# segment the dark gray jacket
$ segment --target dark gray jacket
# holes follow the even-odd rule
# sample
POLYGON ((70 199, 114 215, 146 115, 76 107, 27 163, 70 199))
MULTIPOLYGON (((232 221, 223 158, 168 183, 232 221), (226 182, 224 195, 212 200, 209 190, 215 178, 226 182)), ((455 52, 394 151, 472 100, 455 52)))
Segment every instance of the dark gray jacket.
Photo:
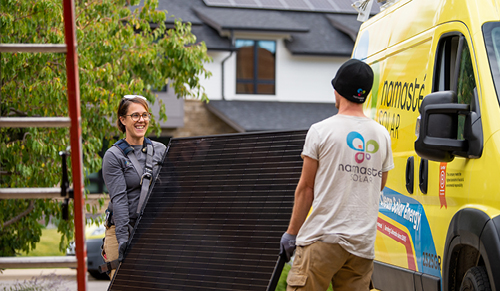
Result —
MULTIPOLYGON (((129 236, 128 225, 131 218, 136 216, 137 209, 139 201, 141 188, 140 181, 141 177, 137 172, 129 158, 116 146, 113 146, 107 150, 103 158, 103 164, 102 168, 103 178, 110 195, 110 200, 108 208, 113 213, 111 222, 115 224, 116 228, 116 235, 118 243, 124 242, 128 242, 129 236)), ((154 150, 153 161, 153 179, 157 178, 160 164, 164 161, 162 159, 167 146, 152 140, 154 150)), ((147 154, 142 151, 143 145, 134 145, 134 152, 139 162, 143 165, 145 165, 147 154)))

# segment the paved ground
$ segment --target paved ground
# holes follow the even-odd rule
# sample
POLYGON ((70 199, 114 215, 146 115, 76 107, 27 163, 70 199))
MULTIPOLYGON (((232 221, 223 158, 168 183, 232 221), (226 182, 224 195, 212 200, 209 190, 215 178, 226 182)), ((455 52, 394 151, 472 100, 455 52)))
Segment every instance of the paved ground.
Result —
MULTIPOLYGON (((76 279, 76 269, 56 268, 58 269, 8 269, 0 273, 0 291, 7 291, 16 290, 20 289, 15 287, 20 285, 27 286, 39 286, 43 285, 47 288, 45 290, 78 291, 76 279)), ((107 291, 110 281, 108 280, 97 280, 88 274, 87 285, 87 291, 107 291)))

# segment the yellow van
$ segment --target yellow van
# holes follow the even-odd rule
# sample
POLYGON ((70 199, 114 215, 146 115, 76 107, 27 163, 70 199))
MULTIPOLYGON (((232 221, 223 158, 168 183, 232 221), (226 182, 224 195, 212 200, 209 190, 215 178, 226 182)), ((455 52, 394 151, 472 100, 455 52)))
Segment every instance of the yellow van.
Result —
POLYGON ((395 167, 390 173, 388 182, 380 197, 375 267, 373 277, 374 288, 385 290, 500 290, 500 39, 500 0, 400 0, 362 24, 352 56, 370 64, 375 74, 374 88, 365 105, 365 113, 386 127, 391 135, 395 167))

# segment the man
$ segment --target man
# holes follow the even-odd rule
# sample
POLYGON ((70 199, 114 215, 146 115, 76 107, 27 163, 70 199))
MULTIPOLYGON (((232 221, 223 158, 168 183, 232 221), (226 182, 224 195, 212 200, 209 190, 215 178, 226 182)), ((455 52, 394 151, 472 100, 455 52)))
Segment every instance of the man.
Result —
POLYGON ((373 269, 374 248, 380 191, 384 188, 389 170, 394 168, 391 149, 390 136, 384 127, 364 115, 362 106, 373 85, 373 72, 368 64, 352 58, 341 66, 332 82, 339 114, 312 125, 307 134, 302 154, 303 162, 302 173, 295 194, 295 200, 292 215, 288 229, 281 239, 282 254, 286 254, 288 261, 297 245, 294 263, 287 278, 288 290, 309 290, 313 291, 326 290, 331 282, 335 291, 350 290, 368 290, 373 269))

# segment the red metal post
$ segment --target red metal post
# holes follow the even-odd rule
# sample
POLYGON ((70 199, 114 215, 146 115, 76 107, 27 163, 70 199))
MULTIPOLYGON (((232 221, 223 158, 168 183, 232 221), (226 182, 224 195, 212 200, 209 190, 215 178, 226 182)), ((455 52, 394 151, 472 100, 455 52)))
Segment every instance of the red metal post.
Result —
POLYGON ((75 13, 73 0, 63 0, 65 35, 67 50, 66 60, 69 114, 71 121, 70 133, 71 155, 73 180, 74 198, 74 212, 75 240, 76 246, 75 250, 77 261, 77 285, 79 291, 87 290, 87 253, 84 235, 85 223, 84 203, 83 192, 84 188, 83 181, 82 149, 81 136, 81 122, 80 105, 79 82, 76 33, 75 29, 75 13))

